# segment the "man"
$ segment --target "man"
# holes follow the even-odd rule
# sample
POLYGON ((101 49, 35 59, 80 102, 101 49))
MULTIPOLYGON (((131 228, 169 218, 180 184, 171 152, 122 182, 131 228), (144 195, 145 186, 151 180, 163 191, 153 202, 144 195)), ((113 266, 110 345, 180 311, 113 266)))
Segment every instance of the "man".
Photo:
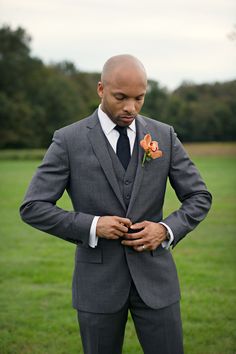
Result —
POLYGON ((77 244, 73 282, 73 306, 77 309, 84 352, 88 354, 116 354, 121 353, 128 310, 130 310, 141 346, 145 354, 183 354, 182 331, 179 305, 180 293, 176 270, 169 248, 170 244, 174 246, 206 216, 211 204, 211 196, 193 163, 191 162, 174 132, 172 127, 138 114, 142 108, 147 88, 147 76, 142 63, 135 57, 128 55, 120 55, 111 58, 105 63, 98 87, 98 94, 101 99, 101 105, 91 116, 55 132, 52 143, 48 150, 42 163, 32 180, 21 209, 21 215, 24 221, 41 230, 77 244), (182 204, 180 208, 163 219, 162 210, 165 195, 166 183, 168 178, 182 204), (56 203, 66 188, 75 210, 68 212, 57 207, 56 203))

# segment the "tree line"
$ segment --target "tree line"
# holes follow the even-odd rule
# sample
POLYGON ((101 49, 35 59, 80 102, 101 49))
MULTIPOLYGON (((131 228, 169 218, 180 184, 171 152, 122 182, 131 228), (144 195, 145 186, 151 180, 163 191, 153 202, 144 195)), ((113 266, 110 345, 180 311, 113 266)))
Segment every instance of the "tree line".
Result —
MULTIPOLYGON (((6 25, 0 28, 0 148, 32 148, 47 147, 50 143, 54 131, 63 126, 79 120, 92 113, 100 103, 96 91, 96 87, 100 77, 100 73, 88 73, 79 71, 72 62, 65 61, 59 63, 45 64, 41 59, 32 56, 30 48, 31 38, 21 26, 14 30, 6 25)), ((236 139, 236 80, 230 82, 198 85, 186 82, 172 92, 161 86, 154 80, 149 80, 148 87, 142 114, 167 123, 173 125, 180 139, 185 142, 198 141, 231 141, 236 139)))

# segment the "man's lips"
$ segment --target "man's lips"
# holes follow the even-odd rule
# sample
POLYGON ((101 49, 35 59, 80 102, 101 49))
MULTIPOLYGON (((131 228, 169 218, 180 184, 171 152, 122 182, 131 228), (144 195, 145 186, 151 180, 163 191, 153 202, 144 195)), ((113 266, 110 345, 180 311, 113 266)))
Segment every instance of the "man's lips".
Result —
POLYGON ((126 119, 130 120, 135 118, 135 116, 121 116, 122 119, 126 119))

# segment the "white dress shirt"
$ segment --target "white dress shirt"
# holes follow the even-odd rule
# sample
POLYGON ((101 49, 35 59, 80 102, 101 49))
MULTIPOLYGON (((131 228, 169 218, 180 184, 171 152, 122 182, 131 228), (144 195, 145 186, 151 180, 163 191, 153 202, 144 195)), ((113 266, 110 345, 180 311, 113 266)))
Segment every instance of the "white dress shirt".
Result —
MULTIPOLYGON (((106 113, 102 111, 101 106, 99 106, 98 111, 98 117, 103 131, 114 151, 116 153, 117 142, 119 137, 119 132, 115 129, 116 125, 107 115, 106 113)), ((97 246, 98 238, 96 235, 96 228, 99 217, 95 216, 92 222, 90 230, 89 242, 89 246, 93 248, 97 246)), ((128 128, 127 126, 127 133, 130 143, 130 147, 131 155, 133 150, 136 136, 136 130, 135 119, 128 128)), ((170 245, 174 239, 173 233, 169 226, 164 223, 159 222, 164 225, 168 231, 169 235, 169 239, 162 242, 163 247, 169 249, 170 245)))

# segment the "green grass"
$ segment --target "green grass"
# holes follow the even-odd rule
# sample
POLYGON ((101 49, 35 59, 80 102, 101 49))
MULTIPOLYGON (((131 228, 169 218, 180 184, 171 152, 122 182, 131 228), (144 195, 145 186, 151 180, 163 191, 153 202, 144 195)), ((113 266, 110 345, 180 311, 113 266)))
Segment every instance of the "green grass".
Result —
MULTIPOLYGON (((71 281, 75 246, 42 233, 22 223, 18 213, 18 208, 38 161, 0 161, 0 208, 1 212, 0 235, 0 354, 69 354, 82 353, 75 312, 71 307, 71 281)), ((208 185, 214 199, 213 207, 207 219, 193 232, 189 235, 174 249, 173 254, 177 264, 182 291, 182 313, 186 354, 236 354, 236 310, 235 297, 236 291, 235 262, 236 188, 235 190, 236 162, 235 157, 214 157, 198 157, 194 159, 208 185)), ((126 330, 124 354, 141 354, 132 323, 129 318, 126 330)), ((165 215, 179 204, 172 191, 168 188, 165 210, 165 215)), ((71 209, 68 199, 65 195, 60 202, 61 206, 71 209)))
POLYGON ((31 160, 41 160, 45 154, 46 150, 46 149, 0 149, 0 160, 6 160, 4 161, 11 160, 24 160, 22 161, 31 160))

